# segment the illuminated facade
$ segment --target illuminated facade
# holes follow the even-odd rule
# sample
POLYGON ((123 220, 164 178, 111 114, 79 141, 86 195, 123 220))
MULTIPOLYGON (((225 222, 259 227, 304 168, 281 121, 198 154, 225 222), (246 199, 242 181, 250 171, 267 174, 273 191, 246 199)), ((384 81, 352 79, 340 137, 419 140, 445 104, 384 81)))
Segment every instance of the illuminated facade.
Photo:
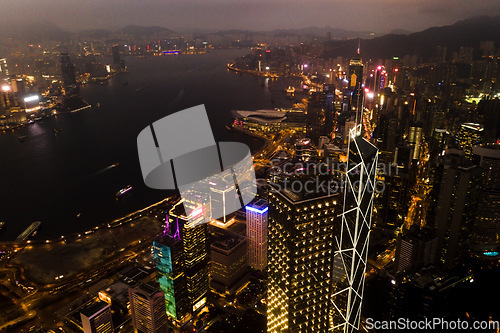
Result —
POLYGON ((153 241, 153 251, 157 277, 160 288, 164 293, 164 297, 166 314, 174 321, 182 323, 188 316, 190 312, 190 308, 187 296, 187 287, 186 278, 183 265, 184 256, 181 239, 177 238, 165 233, 153 241))
POLYGON ((260 199, 254 203, 246 206, 246 232, 248 243, 249 264, 253 269, 264 270, 267 266, 267 249, 268 243, 267 239, 268 225, 268 210, 269 210, 267 201, 260 199))
MULTIPOLYGON (((180 236, 182 241, 183 255, 183 265, 187 286, 187 293, 192 313, 201 309, 206 303, 206 297, 209 290, 208 263, 207 232, 207 223, 200 223, 193 215, 199 215, 199 219, 204 219, 203 214, 203 210, 198 214, 196 209, 192 211, 191 218, 187 217, 184 210, 183 202, 182 200, 173 207, 169 213, 169 218, 171 225, 170 229, 176 229, 175 234, 180 236)), ((185 206, 190 203, 184 202, 185 206)))
POLYGON ((365 275, 370 231, 372 223, 372 215, 378 157, 378 149, 361 136, 361 125, 357 125, 350 133, 348 156, 348 166, 345 177, 344 198, 343 211, 341 217, 341 226, 340 237, 336 239, 336 246, 337 250, 334 258, 332 302, 330 317, 331 328, 338 332, 353 332, 358 330, 361 314, 361 308, 364 290, 365 275))
POLYGON ((164 293, 159 288, 158 284, 151 280, 149 283, 140 283, 133 288, 129 288, 129 292, 130 308, 134 330, 134 333, 168 333, 168 327, 167 314, 165 306, 165 298, 164 293))
POLYGON ((210 276, 210 285, 212 289, 221 294, 233 294, 248 282, 249 277, 248 260, 247 241, 245 237, 217 227, 213 229, 214 242, 210 246, 211 255, 210 276))
POLYGON ((286 189, 280 190, 275 189, 270 191, 269 196, 268 269, 267 315, 267 332, 327 332, 330 326, 329 321, 329 315, 332 305, 329 297, 331 293, 331 277, 334 242, 334 227, 338 194, 311 193, 303 195, 292 192, 286 189))
POLYGON ((485 175, 479 201, 478 212, 475 221, 474 232, 472 241, 474 249, 483 253, 494 252, 500 248, 500 155, 500 144, 489 144, 476 147, 473 150, 474 155, 480 156, 480 165, 485 171, 485 175))
POLYGON ((459 148, 465 152, 465 156, 470 159, 472 157, 472 153, 473 147, 482 143, 484 129, 481 125, 473 123, 465 123, 460 126, 460 129, 456 137, 456 140, 459 148))
POLYGON ((112 315, 110 306, 106 302, 98 301, 88 306, 81 310, 80 314, 82 323, 83 333, 112 333, 114 330, 112 319, 112 315))
POLYGON ((349 75, 348 79, 349 83, 349 88, 351 89, 350 104, 350 111, 353 111, 362 109, 364 95, 362 87, 363 81, 363 64, 358 52, 358 56, 350 60, 349 67, 349 75))

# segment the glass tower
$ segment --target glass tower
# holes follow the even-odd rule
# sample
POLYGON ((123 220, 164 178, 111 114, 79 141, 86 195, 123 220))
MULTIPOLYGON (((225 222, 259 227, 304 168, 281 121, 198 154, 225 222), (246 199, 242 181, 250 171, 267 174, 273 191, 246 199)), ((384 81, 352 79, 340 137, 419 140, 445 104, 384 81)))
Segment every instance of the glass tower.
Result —
POLYGON ((331 295, 332 305, 330 316, 331 328, 338 332, 353 332, 358 330, 361 314, 361 308, 364 290, 365 276, 370 231, 372 222, 372 214, 378 156, 378 149, 361 136, 361 125, 358 125, 350 131, 349 149, 347 159, 348 163, 345 176, 343 211, 341 215, 341 225, 340 236, 336 238, 337 248, 333 262, 332 281, 333 290, 331 295))

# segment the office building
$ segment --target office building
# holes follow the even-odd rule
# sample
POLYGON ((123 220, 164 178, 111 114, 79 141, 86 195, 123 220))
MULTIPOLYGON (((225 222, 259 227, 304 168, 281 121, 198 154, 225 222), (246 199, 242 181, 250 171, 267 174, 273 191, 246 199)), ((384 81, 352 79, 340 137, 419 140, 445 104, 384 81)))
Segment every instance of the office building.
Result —
POLYGON ((264 270, 267 266, 267 252, 268 242, 267 238, 268 228, 268 210, 269 210, 267 201, 263 199, 260 199, 255 202, 246 206, 245 208, 246 214, 246 233, 248 241, 249 266, 255 269, 264 270))
POLYGON ((473 223, 475 218, 479 194, 481 187, 481 182, 483 174, 481 169, 474 165, 465 167, 462 163, 462 166, 451 166, 444 171, 439 196, 438 206, 436 214, 436 222, 438 242, 438 260, 446 267, 453 267, 459 259, 467 253, 467 245, 469 241, 473 223))
POLYGON ((160 287, 165 294, 167 313, 180 324, 184 322, 194 313, 202 309, 206 302, 209 288, 207 237, 207 223, 198 224, 198 219, 188 219, 184 209, 183 200, 179 200, 169 212, 164 233, 154 241, 154 253, 160 287))
POLYGON ((134 333, 168 333, 168 327, 167 314, 165 304, 165 297, 164 292, 160 290, 158 283, 151 281, 147 283, 141 282, 132 288, 129 288, 130 309, 134 331, 134 333))
POLYGON ((347 161, 348 165, 345 176, 344 200, 341 218, 341 227, 338 245, 334 260, 334 267, 343 266, 340 274, 334 274, 333 279, 331 323, 332 331, 345 332, 354 332, 358 330, 361 317, 361 310, 364 291, 365 274, 369 243, 369 235, 372 223, 372 215, 378 157, 378 149, 361 136, 361 125, 357 125, 350 133, 350 137, 347 161))
POLYGON ((456 140, 458 147, 465 152, 466 158, 471 159, 472 157, 472 153, 473 147, 482 143, 484 129, 482 125, 474 123, 465 123, 460 126, 459 132, 457 133, 456 140))
POLYGON ((356 117, 358 116, 357 111, 361 110, 363 105, 364 100, 363 79, 363 64, 361 59, 359 55, 359 47, 358 50, 358 55, 354 58, 350 60, 349 67, 349 77, 348 75, 349 86, 351 93, 349 105, 350 107, 349 111, 352 113, 356 113, 356 117))
POLYGON ((112 319, 112 315, 110 306, 106 303, 101 301, 97 301, 87 306, 80 311, 81 320, 84 333, 112 333, 114 330, 112 319))
POLYGON ((189 317, 191 307, 188 297, 187 281, 184 272, 184 256, 182 242, 179 235, 172 236, 167 231, 153 241, 153 251, 157 277, 160 288, 164 293, 164 298, 166 313, 175 324, 183 324, 189 317))
POLYGON ((76 85, 75 67, 72 63, 71 61, 68 53, 61 53, 61 69, 63 84, 65 88, 71 87, 76 85))
POLYGON ((435 263, 437 248, 437 239, 430 230, 426 229, 420 230, 412 225, 412 228, 399 235, 397 241, 395 258, 396 270, 397 273, 414 269, 419 267, 435 263))
POLYGON ((249 281, 248 258, 248 254, 247 241, 245 237, 233 233, 220 228, 215 228, 214 241, 210 247, 210 256, 211 260, 210 271, 210 285, 213 290, 220 294, 234 294, 249 281))
POLYGON ((116 44, 112 46, 112 51, 113 65, 120 65, 121 60, 120 53, 119 45, 117 44, 116 44))
POLYGON ((485 174, 483 179, 476 218, 474 224, 472 244, 474 250, 483 253, 498 253, 500 248, 500 144, 488 144, 486 145, 476 146, 473 151, 474 156, 479 158, 479 164, 483 169, 485 174))
POLYGON ((268 271, 267 310, 267 332, 327 332, 330 327, 329 315, 331 308, 331 279, 332 261, 334 246, 334 228, 335 218, 338 213, 336 209, 339 195, 320 192, 313 193, 299 192, 293 192, 289 189, 274 186, 269 193, 268 271))
POLYGON ((0 80, 7 80, 9 77, 9 69, 8 67, 6 58, 0 58, 0 80))

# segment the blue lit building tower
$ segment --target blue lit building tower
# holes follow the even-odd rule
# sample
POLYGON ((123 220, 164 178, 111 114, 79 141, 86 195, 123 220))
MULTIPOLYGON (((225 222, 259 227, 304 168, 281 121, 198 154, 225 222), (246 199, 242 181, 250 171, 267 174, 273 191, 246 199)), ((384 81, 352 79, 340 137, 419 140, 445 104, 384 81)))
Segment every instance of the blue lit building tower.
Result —
POLYGON ((337 249, 334 258, 332 280, 332 311, 330 316, 332 331, 343 332, 354 332, 358 330, 361 316, 361 308, 364 291, 365 275, 369 241, 369 235, 372 223, 372 214, 378 156, 378 149, 361 136, 361 123, 350 131, 347 169, 345 175, 345 179, 343 211, 341 215, 341 227, 340 236, 336 237, 337 249))
POLYGON ((264 270, 267 266, 267 249, 268 241, 267 243, 268 221, 268 210, 269 210, 267 201, 263 199, 260 199, 255 202, 245 207, 246 211, 246 233, 248 241, 249 264, 253 269, 264 270))

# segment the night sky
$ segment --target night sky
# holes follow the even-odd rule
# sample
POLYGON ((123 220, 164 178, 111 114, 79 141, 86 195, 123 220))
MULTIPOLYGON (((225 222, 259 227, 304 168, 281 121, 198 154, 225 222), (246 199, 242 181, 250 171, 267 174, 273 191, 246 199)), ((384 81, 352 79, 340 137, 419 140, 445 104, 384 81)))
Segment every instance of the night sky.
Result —
POLYGON ((99 28, 116 29, 130 24, 145 25, 157 25, 179 31, 238 29, 259 30, 269 30, 281 28, 300 28, 314 26, 322 27, 327 26, 357 31, 389 32, 395 29, 418 31, 433 26, 449 25, 463 18, 481 15, 500 15, 500 1, 496 0, 307 0, 15 0, 0 0, 0 20, 18 24, 24 20, 33 21, 50 21, 67 30, 74 31, 99 28))

